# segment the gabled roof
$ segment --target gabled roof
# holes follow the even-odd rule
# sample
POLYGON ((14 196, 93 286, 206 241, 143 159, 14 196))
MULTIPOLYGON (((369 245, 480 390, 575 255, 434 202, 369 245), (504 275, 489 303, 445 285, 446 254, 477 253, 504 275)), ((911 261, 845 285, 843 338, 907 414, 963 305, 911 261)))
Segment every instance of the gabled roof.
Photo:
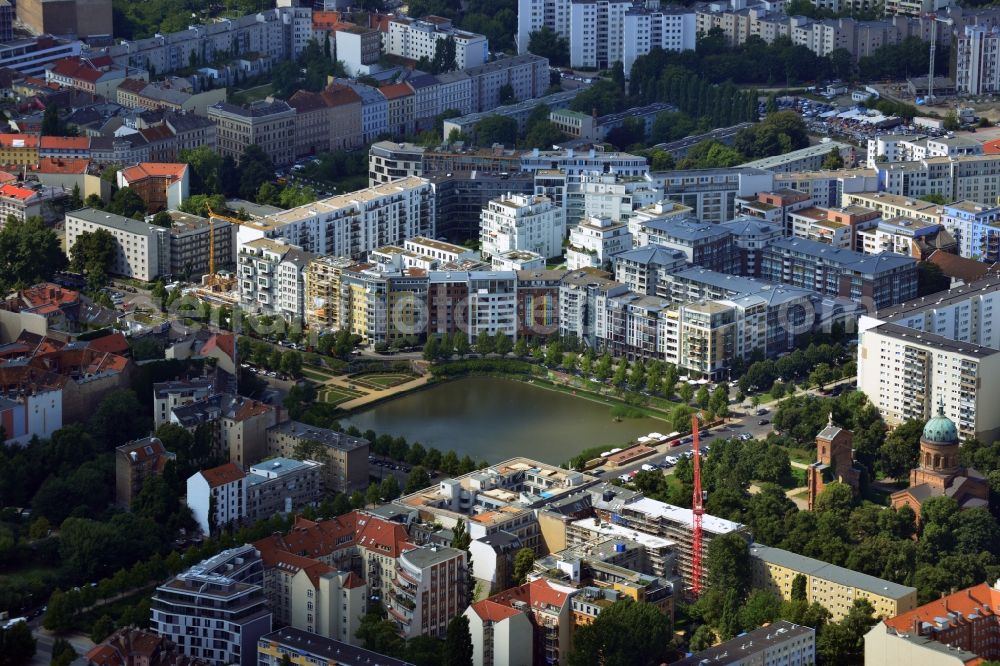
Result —
POLYGON ((1000 600, 1000 587, 991 587, 988 583, 983 583, 945 596, 889 619, 885 619, 885 624, 901 633, 913 632, 915 622, 925 623, 934 628, 940 622, 953 622, 948 613, 957 613, 967 620, 971 615, 984 616, 994 616, 994 621, 1000 622, 997 611, 1000 600))
POLYGON ((412 89, 405 83, 398 83, 381 86, 377 90, 388 100, 395 99, 413 95, 414 93, 412 89))
POLYGON ((329 87, 320 93, 325 103, 329 107, 343 106, 356 103, 361 104, 361 97, 353 90, 349 87, 344 85, 334 84, 329 87))
POLYGON ((928 261, 938 266, 943 274, 949 277, 957 278, 966 283, 974 282, 985 277, 991 273, 1000 274, 1000 263, 989 264, 940 250, 936 250, 928 257, 928 261))
POLYGON ((69 137, 47 136, 40 136, 40 148, 52 150, 58 149, 63 150, 77 150, 84 151, 90 148, 90 137, 69 137))
MULTIPOLYGON (((544 579, 540 578, 528 583, 506 590, 484 600, 503 606, 512 607, 515 602, 522 602, 526 604, 533 610, 552 612, 562 608, 569 600, 569 594, 553 587, 544 579)), ((495 612, 491 609, 486 612, 495 612)))
POLYGON ((244 478, 246 476, 242 469, 233 463, 227 463, 218 467, 201 471, 200 473, 206 481, 211 489, 234 482, 244 478))
POLYGON ((123 334, 119 332, 90 340, 87 345, 89 349, 101 352, 117 354, 123 354, 129 351, 130 348, 127 340, 123 334))
POLYGON ((496 623, 517 615, 521 612, 509 605, 505 605, 494 601, 490 599, 485 599, 475 603, 471 606, 473 610, 483 621, 496 623))
POLYGON ((386 521, 380 518, 363 515, 358 518, 357 545, 367 549, 396 558, 403 552, 416 547, 407 542, 408 536, 403 525, 386 521))
POLYGON ((32 169, 35 173, 50 174, 73 174, 78 175, 87 173, 90 164, 90 160, 85 158, 58 158, 47 157, 39 159, 38 166, 32 169))
POLYGON ((0 185, 0 196, 10 199, 17 199, 25 202, 38 194, 32 189, 25 188, 10 184, 0 185))
POLYGON ((172 182, 182 179, 186 173, 188 168, 187 164, 181 163, 165 163, 143 162, 127 168, 122 171, 122 177, 129 183, 133 183, 148 178, 169 178, 172 182))
POLYGON ((220 350, 231 359, 235 359, 235 336, 232 334, 226 334, 216 333, 203 345, 201 352, 202 355, 207 355, 212 351, 216 349, 220 350))

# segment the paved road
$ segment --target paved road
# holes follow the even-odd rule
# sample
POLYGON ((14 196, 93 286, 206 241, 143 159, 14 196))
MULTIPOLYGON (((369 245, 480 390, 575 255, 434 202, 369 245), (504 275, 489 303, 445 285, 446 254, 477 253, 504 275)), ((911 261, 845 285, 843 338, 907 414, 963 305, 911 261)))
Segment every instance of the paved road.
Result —
MULTIPOLYGON (((56 638, 52 633, 42 628, 41 623, 42 618, 38 617, 28 622, 36 641, 36 653, 30 664, 34 666, 47 666, 51 663, 52 648, 56 638)), ((70 634, 62 637, 69 641, 79 655, 83 655, 93 647, 94 643, 86 636, 82 634, 70 634)))

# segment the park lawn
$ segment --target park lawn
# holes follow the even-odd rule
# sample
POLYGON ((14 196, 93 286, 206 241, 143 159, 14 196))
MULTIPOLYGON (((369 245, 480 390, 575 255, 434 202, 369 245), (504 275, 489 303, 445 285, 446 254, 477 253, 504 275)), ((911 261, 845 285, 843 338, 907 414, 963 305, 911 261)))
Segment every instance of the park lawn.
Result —
POLYGON ((365 393, 341 387, 324 387, 318 391, 318 398, 320 401, 335 405, 360 397, 365 393))
POLYGON ((272 85, 268 83, 243 90, 234 90, 232 97, 230 101, 234 101, 232 98, 239 102, 248 103, 262 100, 273 93, 272 85))
POLYGON ((379 390, 387 389, 407 382, 416 378, 416 375, 409 373, 369 373, 351 377, 350 381, 358 385, 379 390))
POLYGON ((307 367, 303 367, 301 371, 303 376, 316 382, 323 383, 334 375, 325 374, 313 368, 307 367))

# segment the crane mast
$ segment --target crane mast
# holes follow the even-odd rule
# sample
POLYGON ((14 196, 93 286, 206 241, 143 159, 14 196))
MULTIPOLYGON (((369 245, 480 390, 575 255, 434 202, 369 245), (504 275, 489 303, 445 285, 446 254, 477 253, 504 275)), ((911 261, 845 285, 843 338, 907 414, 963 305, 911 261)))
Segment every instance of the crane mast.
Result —
POLYGON ((701 595, 702 575, 702 562, 704 499, 701 483, 699 433, 699 415, 693 415, 692 419, 694 483, 692 502, 692 582, 691 590, 693 598, 697 598, 701 595))

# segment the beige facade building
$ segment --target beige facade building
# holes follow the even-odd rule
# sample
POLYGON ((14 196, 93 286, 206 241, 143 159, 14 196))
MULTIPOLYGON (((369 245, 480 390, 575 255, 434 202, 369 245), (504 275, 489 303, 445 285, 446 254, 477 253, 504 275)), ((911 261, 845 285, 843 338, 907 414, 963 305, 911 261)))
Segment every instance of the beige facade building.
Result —
POLYGON ((217 125, 216 138, 217 151, 222 155, 231 157, 238 161, 245 149, 250 145, 259 145, 277 167, 293 163, 296 146, 295 135, 295 109, 283 101, 275 100, 255 103, 248 107, 240 107, 223 102, 208 107, 208 118, 217 125))
POLYGON ((17 19, 35 34, 50 34, 56 36, 74 36, 81 39, 92 37, 111 37, 113 33, 112 0, 19 0, 16 4, 17 19))
POLYGON ((293 458, 306 457, 324 463, 324 479, 326 491, 351 493, 355 490, 362 490, 368 486, 368 464, 369 444, 367 440, 352 437, 336 431, 320 428, 289 420, 267 429, 267 455, 293 458))
POLYGON ((362 98, 348 86, 339 84, 333 84, 321 93, 325 103, 330 111, 329 134, 331 150, 351 150, 361 147, 363 143, 362 112, 362 98))
POLYGON ((800 575, 805 576, 807 599, 810 603, 818 603, 831 612, 833 621, 839 621, 847 615, 856 599, 866 599, 872 606, 877 617, 890 618, 917 607, 917 590, 913 587, 901 585, 777 548, 754 543, 750 547, 753 588, 772 592, 784 600, 791 600, 794 579, 800 575))
POLYGON ((308 326, 319 330, 336 331, 342 327, 339 304, 340 300, 341 278, 344 270, 356 263, 351 259, 326 255, 318 257, 309 262, 305 276, 306 301, 305 320, 308 326))
POLYGON ((117 505, 128 508, 141 491, 143 486, 147 480, 161 474, 167 462, 175 458, 173 453, 166 451, 161 441, 154 437, 146 437, 116 448, 116 492, 115 501, 117 505))

